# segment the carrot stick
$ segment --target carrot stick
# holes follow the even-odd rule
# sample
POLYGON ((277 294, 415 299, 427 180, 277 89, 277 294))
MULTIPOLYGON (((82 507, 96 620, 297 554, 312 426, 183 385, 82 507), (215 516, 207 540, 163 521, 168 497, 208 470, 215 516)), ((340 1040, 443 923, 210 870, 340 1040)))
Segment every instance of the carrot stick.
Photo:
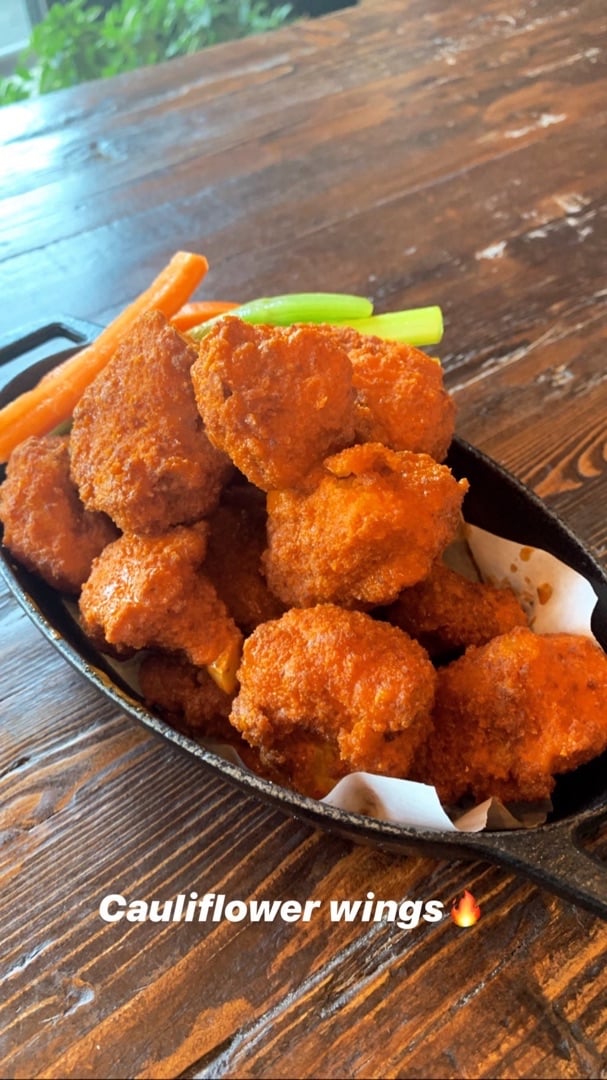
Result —
POLYGON ((205 301, 195 301, 187 303, 171 318, 172 325, 181 332, 186 332, 194 326, 232 310, 239 305, 234 301, 207 300, 205 301))
POLYGON ((142 293, 105 328, 94 342, 46 374, 33 389, 24 393, 0 410, 0 462, 5 462, 14 448, 28 436, 45 434, 69 418, 84 391, 111 358, 123 337, 142 314, 149 309, 158 309, 169 319, 184 305, 207 272, 208 264, 203 255, 178 251, 147 289, 142 293))

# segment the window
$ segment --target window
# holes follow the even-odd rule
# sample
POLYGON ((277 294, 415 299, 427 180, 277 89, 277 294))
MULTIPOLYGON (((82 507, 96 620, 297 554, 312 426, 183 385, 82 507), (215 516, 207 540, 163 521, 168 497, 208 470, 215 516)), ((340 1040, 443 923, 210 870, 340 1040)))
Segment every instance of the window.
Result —
POLYGON ((18 55, 28 42, 32 25, 43 17, 47 9, 46 0, 1 0, 0 7, 0 75, 10 74, 14 69, 14 65, 18 55))

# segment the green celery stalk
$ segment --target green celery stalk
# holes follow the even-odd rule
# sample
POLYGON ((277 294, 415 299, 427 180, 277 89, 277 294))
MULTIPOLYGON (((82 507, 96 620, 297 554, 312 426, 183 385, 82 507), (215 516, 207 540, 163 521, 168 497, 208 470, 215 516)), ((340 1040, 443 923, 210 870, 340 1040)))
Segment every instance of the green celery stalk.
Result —
MULTIPOLYGON (((231 310, 227 315, 252 323, 286 326, 295 323, 329 323, 334 324, 368 318, 373 313, 373 303, 364 297, 331 293, 303 293, 261 298, 251 301, 231 310)), ((201 340, 218 321, 226 317, 222 314, 191 329, 188 335, 195 340, 201 340)))
POLYGON ((441 310, 437 305, 423 308, 411 309, 356 319, 341 319, 336 325, 348 325, 363 334, 374 335, 381 338, 418 346, 426 346, 439 343, 443 335, 443 322, 441 310))
POLYGON ((363 297, 344 294, 322 293, 300 293, 261 298, 253 300, 205 322, 189 331, 189 336, 195 341, 202 340, 213 326, 226 317, 235 316, 250 323, 286 326, 296 323, 324 323, 336 326, 349 326, 364 334, 374 335, 384 339, 419 346, 426 346, 439 343, 443 335, 443 322, 441 309, 437 306, 409 309, 374 316, 372 302, 363 297))

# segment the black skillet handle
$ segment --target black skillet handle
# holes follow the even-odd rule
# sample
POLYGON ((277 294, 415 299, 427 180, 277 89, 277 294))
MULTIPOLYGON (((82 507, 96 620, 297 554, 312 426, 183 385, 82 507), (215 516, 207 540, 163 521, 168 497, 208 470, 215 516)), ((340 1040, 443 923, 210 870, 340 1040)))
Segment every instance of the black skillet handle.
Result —
POLYGON ((597 833, 601 824, 607 821, 607 807, 602 807, 577 816, 573 819, 533 829, 500 833, 484 834, 489 839, 494 858, 540 885, 574 904, 582 907, 607 920, 607 863, 583 848, 583 840, 597 833))
MULTIPOLYGON (((43 368, 47 369, 79 348, 92 342, 98 335, 101 329, 98 325, 70 317, 60 317, 49 323, 28 325, 0 336, 0 366, 3 386, 9 381, 18 383, 18 377, 25 369, 32 366, 31 354, 35 351, 36 356, 35 365, 40 367, 40 375, 44 374, 43 368), (43 347, 52 343, 45 358, 43 347)), ((13 396, 21 392, 20 386, 15 385, 13 396)))

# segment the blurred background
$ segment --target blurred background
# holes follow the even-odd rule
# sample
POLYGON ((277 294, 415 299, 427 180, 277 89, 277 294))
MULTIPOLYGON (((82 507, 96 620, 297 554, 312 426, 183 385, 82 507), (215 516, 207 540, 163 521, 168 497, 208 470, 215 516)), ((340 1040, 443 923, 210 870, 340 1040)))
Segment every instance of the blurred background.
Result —
POLYGON ((273 29, 297 19, 314 17, 355 4, 356 0, 185 0, 3 0, 0 4, 0 106, 93 79, 106 77, 198 51, 210 45, 273 29))

